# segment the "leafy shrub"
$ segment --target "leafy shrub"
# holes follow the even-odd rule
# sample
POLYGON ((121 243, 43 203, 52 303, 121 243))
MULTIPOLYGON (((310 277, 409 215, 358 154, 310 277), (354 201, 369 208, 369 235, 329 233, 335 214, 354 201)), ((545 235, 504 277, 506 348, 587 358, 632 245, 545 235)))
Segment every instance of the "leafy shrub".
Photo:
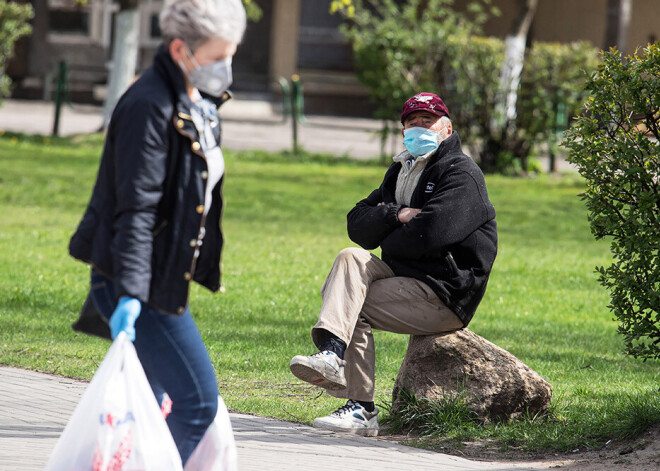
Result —
POLYGON ((521 84, 517 104, 517 126, 518 134, 513 142, 515 155, 522 160, 522 167, 527 168, 527 158, 533 146, 542 143, 549 147, 557 141, 557 131, 567 129, 572 119, 580 113, 587 96, 584 85, 588 76, 595 71, 599 63, 598 50, 586 42, 576 42, 567 44, 535 42, 527 53, 521 79, 521 84))
POLYGON ((480 155, 482 143, 491 132, 491 122, 494 117, 495 109, 499 94, 500 71, 504 57, 504 42, 499 39, 472 36, 468 38, 451 38, 449 44, 449 53, 442 63, 446 80, 444 86, 435 85, 449 108, 454 125, 459 131, 463 140, 470 146, 474 155, 480 155))
POLYGON ((17 40, 31 32, 31 27, 28 23, 33 16, 33 10, 30 4, 20 4, 12 2, 0 1, 0 97, 7 96, 10 90, 11 81, 5 72, 8 62, 12 58, 15 43, 17 40))
POLYGON ((576 127, 567 133, 566 144, 570 150, 569 161, 577 165, 588 186, 583 196, 588 210, 591 229, 596 238, 611 238, 611 249, 614 261, 608 268, 598 266, 599 280, 610 292, 610 307, 619 322, 619 332, 624 335, 627 353, 640 358, 660 358, 660 166, 658 140, 660 136, 660 46, 655 44, 625 59, 614 49, 603 54, 604 62, 587 82, 586 89, 590 94, 586 107, 586 113, 578 119, 576 127))
POLYGON ((452 9, 453 0, 412 0, 405 2, 394 0, 335 0, 331 5, 331 12, 342 13, 347 20, 341 31, 352 45, 359 79, 369 89, 371 97, 377 108, 375 117, 382 119, 395 119, 400 112, 403 101, 422 89, 429 89, 444 81, 442 65, 453 53, 454 45, 465 43, 471 35, 480 33, 479 25, 487 18, 479 4, 489 4, 490 0, 475 1, 469 14, 457 12, 452 9))
POLYGON ((527 51, 516 104, 517 111, 515 135, 508 135, 492 123, 498 120, 496 105, 499 98, 499 77, 504 55, 504 42, 495 38, 470 37, 468 41, 451 49, 452 54, 444 65, 447 70, 445 76, 452 80, 444 88, 440 87, 452 113, 452 119, 477 156, 484 171, 511 174, 523 173, 531 167, 527 157, 535 150, 546 150, 557 143, 559 133, 569 126, 571 118, 579 113, 587 96, 584 86, 588 74, 595 70, 599 62, 597 49, 585 41, 566 44, 536 42, 527 51))
POLYGON ((261 8, 256 2, 255 0, 242 0, 242 2, 246 11, 247 18, 251 21, 257 22, 262 18, 263 12, 261 8))
POLYGON ((334 0, 331 9, 344 15, 347 21, 342 31, 353 47, 358 77, 368 89, 377 109, 375 117, 386 120, 396 120, 404 100, 420 91, 436 91, 447 104, 453 121, 463 140, 485 171, 509 173, 528 169, 527 158, 535 146, 554 144, 557 128, 568 126, 568 118, 576 113, 584 100, 583 87, 587 72, 594 71, 597 64, 597 50, 584 42, 566 45, 537 43, 527 52, 517 104, 516 134, 511 136, 492 124, 498 121, 496 104, 500 98, 500 76, 504 54, 504 43, 501 39, 480 37, 481 25, 498 11, 490 7, 490 0, 472 1, 466 13, 454 11, 454 0, 413 0, 401 3, 394 0, 334 0), (558 110, 563 118, 557 123, 558 110))

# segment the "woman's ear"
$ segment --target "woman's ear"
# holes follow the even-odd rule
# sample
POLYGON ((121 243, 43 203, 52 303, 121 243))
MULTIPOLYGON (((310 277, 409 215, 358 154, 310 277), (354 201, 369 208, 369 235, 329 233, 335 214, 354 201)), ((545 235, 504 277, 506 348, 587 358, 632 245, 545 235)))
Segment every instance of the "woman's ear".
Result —
POLYGON ((185 44, 182 40, 177 38, 171 41, 169 47, 169 52, 174 62, 177 63, 183 61, 186 56, 186 48, 185 44))

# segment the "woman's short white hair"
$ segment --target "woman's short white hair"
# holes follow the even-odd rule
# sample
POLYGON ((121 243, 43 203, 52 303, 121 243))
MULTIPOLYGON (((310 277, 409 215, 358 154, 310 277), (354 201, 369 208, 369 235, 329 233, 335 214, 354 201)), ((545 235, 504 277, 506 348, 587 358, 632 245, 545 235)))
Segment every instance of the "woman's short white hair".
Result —
POLYGON ((246 14, 241 0, 166 0, 165 4, 159 18, 162 37, 165 45, 169 45, 173 39, 180 38, 193 52, 206 41, 213 38, 221 38, 231 42, 240 43, 246 26, 246 14))

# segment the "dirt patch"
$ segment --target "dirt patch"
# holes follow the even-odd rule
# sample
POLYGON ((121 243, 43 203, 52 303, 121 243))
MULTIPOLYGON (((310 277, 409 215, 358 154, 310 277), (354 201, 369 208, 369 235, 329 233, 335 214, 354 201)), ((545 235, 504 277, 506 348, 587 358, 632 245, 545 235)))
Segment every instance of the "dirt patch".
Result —
MULTIPOLYGON (((490 441, 481 441, 462 443, 460 448, 449 445, 442 449, 436 450, 444 453, 478 461, 487 461, 493 463, 500 463, 508 468, 533 469, 556 469, 590 471, 660 471, 660 425, 656 425, 648 430, 641 436, 633 440, 621 442, 610 442, 603 449, 595 451, 583 451, 579 450, 569 453, 530 453, 512 448, 506 451, 502 451, 490 441)), ((394 441, 404 444, 412 444, 415 440, 407 436, 385 435, 380 439, 394 441)))

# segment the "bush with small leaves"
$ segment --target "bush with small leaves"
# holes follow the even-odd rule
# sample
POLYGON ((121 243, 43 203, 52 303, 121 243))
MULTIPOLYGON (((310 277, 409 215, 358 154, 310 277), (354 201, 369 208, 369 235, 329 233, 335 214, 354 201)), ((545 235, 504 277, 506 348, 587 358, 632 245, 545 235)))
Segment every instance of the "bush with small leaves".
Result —
POLYGON ((10 90, 11 81, 5 72, 8 62, 13 56, 14 46, 17 40, 31 32, 31 27, 28 22, 33 16, 33 10, 30 4, 20 4, 13 2, 0 1, 0 97, 7 96, 10 90))
POLYGON ((585 78, 597 66, 597 50, 588 43, 558 44, 534 43, 527 52, 517 103, 516 134, 511 136, 492 124, 499 121, 497 102, 501 100, 500 77, 505 49, 502 39, 481 37, 484 21, 499 13, 492 0, 471 0, 464 10, 457 9, 455 0, 332 0, 330 11, 344 16, 343 33, 352 46, 359 80, 366 86, 376 107, 375 118, 396 121, 402 103, 413 94, 422 91, 439 93, 448 106, 454 126, 460 133, 462 140, 485 172, 519 173, 528 169, 527 157, 537 148, 557 145, 557 130, 568 126, 568 117, 577 114, 584 99, 583 90, 585 78), (558 114, 566 119, 558 121, 558 114))
POLYGON ((570 150, 569 161, 576 164, 588 187, 583 195, 588 210, 592 233, 597 239, 606 238, 611 241, 613 263, 608 267, 598 267, 599 280, 610 292, 610 307, 619 323, 619 332, 624 336, 628 355, 645 359, 660 359, 660 148, 658 142, 660 138, 660 44, 656 43, 625 59, 616 49, 603 53, 603 63, 587 82, 586 88, 590 95, 586 107, 586 111, 577 121, 577 125, 567 133, 565 144, 570 150))

